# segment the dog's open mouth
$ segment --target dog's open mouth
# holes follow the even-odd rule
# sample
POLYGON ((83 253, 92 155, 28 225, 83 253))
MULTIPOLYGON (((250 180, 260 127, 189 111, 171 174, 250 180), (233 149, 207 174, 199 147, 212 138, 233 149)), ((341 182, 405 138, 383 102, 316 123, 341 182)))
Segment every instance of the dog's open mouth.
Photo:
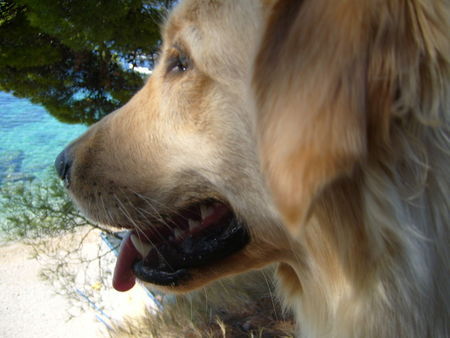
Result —
POLYGON ((129 232, 122 242, 113 277, 113 285, 116 290, 127 291, 135 284, 136 277, 149 283, 166 286, 176 286, 190 278, 189 269, 204 267, 223 259, 243 248, 249 241, 249 235, 245 228, 226 204, 213 200, 208 200, 191 206, 165 221, 165 225, 148 231, 133 230, 129 232))

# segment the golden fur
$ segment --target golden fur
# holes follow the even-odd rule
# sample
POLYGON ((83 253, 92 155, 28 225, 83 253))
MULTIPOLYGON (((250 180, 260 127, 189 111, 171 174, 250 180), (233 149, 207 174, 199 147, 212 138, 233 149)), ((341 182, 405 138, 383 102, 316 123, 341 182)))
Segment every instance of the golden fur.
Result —
POLYGON ((152 218, 162 217, 193 201, 216 196, 226 199, 239 217, 246 222, 252 241, 241 251, 212 266, 196 268, 190 281, 177 287, 167 287, 168 291, 183 292, 198 288, 219 278, 276 263, 280 294, 286 305, 295 312, 300 337, 448 337, 450 312, 449 267, 450 144, 449 140, 450 18, 448 4, 445 0, 348 0, 336 1, 314 0, 291 1, 259 0, 184 0, 175 8, 164 27, 161 59, 147 83, 130 102, 95 125, 83 136, 70 145, 67 152, 73 158, 70 192, 82 209, 93 219, 116 226, 144 228, 150 226, 152 218), (173 68, 173 60, 187 60, 186 69, 173 68))

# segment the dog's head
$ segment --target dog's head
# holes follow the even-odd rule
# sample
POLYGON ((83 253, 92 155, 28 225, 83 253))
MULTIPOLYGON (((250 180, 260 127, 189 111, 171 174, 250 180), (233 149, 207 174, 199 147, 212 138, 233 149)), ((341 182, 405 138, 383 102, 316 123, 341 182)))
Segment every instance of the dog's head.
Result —
POLYGON ((179 291, 189 290, 226 275, 260 267, 270 262, 280 260, 287 250, 271 243, 278 242, 287 243, 283 227, 279 226, 264 184, 257 153, 254 110, 250 96, 251 64, 255 57, 262 21, 262 8, 258 1, 187 1, 180 4, 169 17, 163 29, 163 44, 159 61, 147 83, 126 105, 101 120, 65 149, 56 160, 56 166, 73 199, 87 216, 100 223, 131 229, 130 236, 124 240, 115 271, 114 284, 117 289, 126 290, 134 284, 135 276, 145 281, 179 291))
POLYGON ((333 1, 319 0, 184 0, 174 9, 163 29, 163 43, 161 57, 146 85, 123 107, 93 126, 58 157, 56 165, 73 198, 86 214, 99 222, 133 230, 125 241, 116 267, 115 284, 118 289, 127 289, 133 284, 135 277, 179 291, 189 290, 232 273, 238 273, 276 261, 301 258, 300 245, 295 244, 295 255, 291 251, 296 237, 285 234, 271 200, 272 196, 285 224, 294 234, 304 224, 321 192, 340 177, 352 178, 355 170, 377 164, 380 169, 404 150, 393 150, 397 143, 403 142, 416 121, 442 118, 449 74, 447 9, 444 1, 358 0, 333 1), (260 154, 270 188, 269 194, 260 167, 260 154))

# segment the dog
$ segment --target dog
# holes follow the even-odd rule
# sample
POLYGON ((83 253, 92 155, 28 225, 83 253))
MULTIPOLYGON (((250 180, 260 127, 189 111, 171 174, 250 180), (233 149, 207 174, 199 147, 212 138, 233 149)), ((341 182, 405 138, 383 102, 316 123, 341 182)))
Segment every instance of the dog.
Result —
POLYGON ((114 274, 113 286, 122 292, 131 288, 138 279, 169 292, 184 293, 230 275, 277 264, 276 277, 281 300, 294 312, 300 337, 449 337, 449 208, 450 203, 449 81, 450 77, 449 4, 443 0, 341 0, 183 0, 173 9, 162 29, 163 41, 160 60, 143 88, 126 105, 102 119, 71 144, 56 159, 55 166, 71 197, 87 216, 98 222, 131 230, 122 243, 114 274))

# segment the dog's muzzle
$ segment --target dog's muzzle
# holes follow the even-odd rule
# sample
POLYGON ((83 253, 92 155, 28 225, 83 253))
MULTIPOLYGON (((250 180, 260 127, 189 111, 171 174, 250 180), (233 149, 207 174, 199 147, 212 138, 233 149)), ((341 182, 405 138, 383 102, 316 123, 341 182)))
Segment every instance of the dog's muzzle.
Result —
POLYGON ((55 161, 54 165, 57 173, 59 177, 64 183, 67 188, 70 184, 70 170, 73 162, 66 147, 59 155, 58 155, 55 161))

